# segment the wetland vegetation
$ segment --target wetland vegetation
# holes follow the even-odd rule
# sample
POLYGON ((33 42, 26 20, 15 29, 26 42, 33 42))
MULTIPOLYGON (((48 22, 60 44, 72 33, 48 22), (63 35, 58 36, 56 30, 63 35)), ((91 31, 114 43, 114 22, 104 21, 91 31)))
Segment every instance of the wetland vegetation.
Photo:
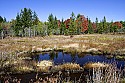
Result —
POLYGON ((125 81, 125 53, 125 21, 115 22, 107 22, 105 15, 102 21, 98 22, 98 17, 95 22, 91 22, 91 20, 79 14, 76 17, 72 11, 70 19, 62 20, 63 21, 57 20, 56 15, 54 18, 53 14, 50 14, 47 22, 41 22, 37 16, 36 12, 34 12, 30 9, 24 8, 21 12, 17 14, 16 19, 14 19, 9 22, 7 22, 5 18, 0 17, 0 74, 0 83, 2 82, 9 83, 7 82, 22 83, 34 82, 37 83, 39 82, 44 83, 100 83, 120 83, 125 81))

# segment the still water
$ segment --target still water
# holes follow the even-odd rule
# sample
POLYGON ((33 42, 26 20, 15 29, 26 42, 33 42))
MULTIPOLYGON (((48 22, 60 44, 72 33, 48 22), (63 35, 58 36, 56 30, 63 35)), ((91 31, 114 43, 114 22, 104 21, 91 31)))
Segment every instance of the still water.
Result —
POLYGON ((44 60, 52 60, 53 61, 55 65, 57 65, 69 62, 76 63, 77 63, 81 66, 83 66, 85 63, 90 62, 99 62, 112 63, 116 63, 118 68, 122 68, 123 70, 125 63, 125 61, 121 60, 116 60, 115 57, 109 59, 103 55, 90 55, 92 54, 81 55, 68 53, 58 52, 52 51, 54 52, 50 52, 37 55, 37 58, 35 58, 39 61, 44 60))

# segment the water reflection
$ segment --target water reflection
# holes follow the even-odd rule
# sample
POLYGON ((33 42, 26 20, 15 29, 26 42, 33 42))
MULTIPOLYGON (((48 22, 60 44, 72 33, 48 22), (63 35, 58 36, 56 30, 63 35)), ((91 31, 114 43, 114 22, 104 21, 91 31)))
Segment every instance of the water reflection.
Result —
POLYGON ((81 65, 79 66, 82 66, 86 63, 91 61, 92 62, 102 62, 111 63, 115 63, 113 62, 117 63, 117 67, 119 68, 121 68, 119 67, 124 68, 125 62, 125 61, 115 60, 117 59, 113 58, 109 59, 102 55, 98 55, 94 56, 90 54, 82 56, 77 55, 79 54, 73 54, 73 55, 70 53, 66 53, 60 52, 50 51, 52 52, 41 54, 39 54, 36 59, 39 61, 44 60, 53 60, 55 65, 61 64, 69 62, 77 63, 81 65))

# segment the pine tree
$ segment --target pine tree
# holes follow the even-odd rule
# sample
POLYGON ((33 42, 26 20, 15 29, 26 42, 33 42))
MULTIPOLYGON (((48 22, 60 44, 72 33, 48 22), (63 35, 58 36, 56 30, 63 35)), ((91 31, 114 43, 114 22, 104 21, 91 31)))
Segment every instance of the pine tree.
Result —
POLYGON ((33 31, 35 37, 36 35, 36 31, 37 33, 36 28, 38 28, 39 19, 35 11, 34 10, 32 18, 33 22, 33 31))
POLYGON ((19 32, 22 28, 21 15, 20 17, 19 12, 16 17, 15 24, 15 26, 13 26, 14 32, 15 30, 15 35, 18 36, 19 34, 19 32))
POLYGON ((33 25, 38 25, 39 21, 39 19, 35 11, 34 12, 32 17, 33 23, 33 25))
POLYGON ((72 12, 69 25, 68 31, 69 29, 69 34, 72 35, 76 34, 76 25, 75 18, 75 14, 72 12))
POLYGON ((53 14, 50 14, 48 18, 48 35, 54 34, 53 33, 54 23, 54 19, 53 14))
POLYGON ((32 26, 32 21, 33 23, 32 18, 32 13, 31 9, 23 8, 25 9, 21 11, 21 20, 24 27, 24 28, 27 27, 28 27, 28 28, 32 26))
POLYGON ((21 8, 21 13, 18 13, 16 17, 16 21, 14 26, 13 24, 13 28, 16 34, 16 35, 21 34, 23 37, 24 33, 26 35, 27 30, 28 31, 30 38, 32 34, 30 33, 33 32, 33 28, 34 30, 34 35, 36 31, 35 32, 36 28, 36 24, 37 26, 39 22, 39 17, 38 19, 37 15, 35 11, 33 13, 31 9, 24 8, 23 11, 21 8), (34 25, 34 28, 33 27, 34 25))
POLYGON ((53 34, 59 34, 58 21, 56 16, 55 15, 54 22, 53 34))
POLYGON ((94 33, 92 25, 90 18, 89 17, 88 24, 88 33, 90 34, 94 33))
POLYGON ((103 23, 104 22, 100 21, 98 31, 98 33, 102 34, 103 32, 103 23))
POLYGON ((64 35, 65 31, 66 28, 64 23, 63 18, 62 18, 60 30, 60 35, 64 35))
POLYGON ((77 30, 77 34, 81 34, 82 25, 82 21, 80 17, 82 15, 78 14, 76 20, 77 25, 76 23, 77 30))
POLYGON ((0 16, 0 23, 2 23, 4 19, 0 16))
POLYGON ((107 33, 107 26, 106 17, 104 15, 103 24, 103 32, 106 33, 107 33))
POLYGON ((96 22, 95 20, 96 26, 96 32, 98 32, 99 27, 98 18, 96 16, 96 22))

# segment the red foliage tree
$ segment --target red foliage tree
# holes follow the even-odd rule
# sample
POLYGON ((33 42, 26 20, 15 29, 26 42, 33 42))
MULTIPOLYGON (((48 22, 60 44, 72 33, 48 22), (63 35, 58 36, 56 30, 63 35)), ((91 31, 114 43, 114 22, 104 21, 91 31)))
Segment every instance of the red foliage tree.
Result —
POLYGON ((114 21, 113 26, 117 26, 118 28, 122 28, 122 24, 119 22, 115 22, 114 21))
POLYGON ((82 32, 84 32, 88 30, 88 19, 83 16, 85 15, 81 15, 80 17, 82 22, 82 32))
POLYGON ((66 28, 69 28, 70 19, 68 19, 64 21, 64 23, 66 26, 66 28))
MULTIPOLYGON (((81 31, 84 32, 88 30, 88 22, 87 18, 84 17, 84 15, 80 15, 80 19, 75 21, 78 26, 79 24, 78 25, 79 20, 81 23, 80 27, 81 25, 81 31)), ((69 28, 70 19, 72 18, 65 20, 64 22, 66 26, 66 28, 69 28)))

